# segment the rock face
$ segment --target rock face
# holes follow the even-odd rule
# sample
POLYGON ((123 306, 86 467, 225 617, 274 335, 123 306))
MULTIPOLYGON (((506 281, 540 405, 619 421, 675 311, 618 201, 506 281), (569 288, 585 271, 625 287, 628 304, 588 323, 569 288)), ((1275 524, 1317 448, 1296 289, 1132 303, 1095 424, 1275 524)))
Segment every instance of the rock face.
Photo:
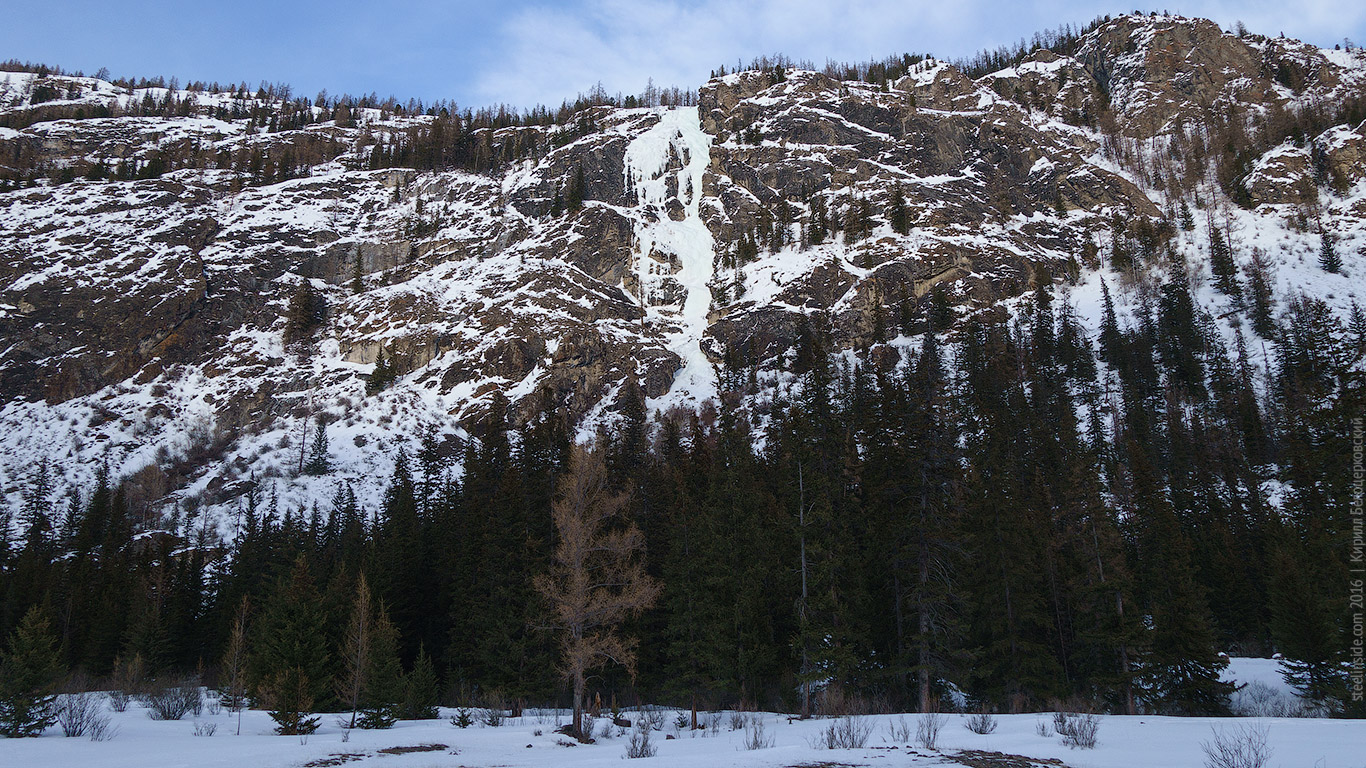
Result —
POLYGON ((1258 203, 1277 204, 1304 204, 1317 200, 1318 190, 1312 171, 1310 154, 1307 150, 1291 145, 1285 145, 1269 152, 1259 159, 1243 184, 1253 200, 1258 203))
MULTIPOLYGON (((654 408, 693 407, 717 392, 714 365, 776 373, 788 367, 801 340, 815 332, 830 351, 875 348, 904 332, 919 333, 932 295, 965 314, 1004 303, 1044 282, 1075 278, 1130 243, 1133 250, 1160 248, 1177 201, 1150 165, 1172 136, 1227 118, 1230 107, 1273 114, 1362 92, 1366 65, 1359 53, 1320 51, 1294 41, 1230 35, 1204 20, 1126 15, 1098 26, 1069 57, 1041 49, 1011 68, 975 79, 947 63, 928 60, 886 85, 843 81, 810 71, 750 71, 714 79, 701 87, 695 109, 589 107, 569 125, 504 128, 490 133, 495 146, 517 143, 540 149, 486 173, 368 170, 373 149, 430 124, 431 118, 358 109, 354 124, 314 123, 276 132, 239 116, 283 107, 227 94, 198 94, 194 105, 168 117, 91 117, 112 105, 165 97, 161 89, 132 93, 90 78, 47 77, 66 100, 31 104, 37 75, 0 73, 0 156, 47 169, 56 182, 0 193, 0 493, 15 494, 25 466, 45 454, 59 460, 74 484, 105 459, 124 475, 156 461, 187 464, 180 497, 225 504, 237 476, 290 476, 304 433, 322 423, 353 468, 383 466, 382 457, 426 431, 460 434, 497 406, 516 424, 555 408, 588 431, 610 419, 634 381, 654 408), (210 159, 306 152, 329 158, 298 178, 264 185, 210 162, 137 181, 70 180, 62 168, 133 163, 192 150, 210 159), (325 316, 286 342, 291 302, 306 284, 325 301, 325 316), (365 394, 380 359, 396 380, 382 392, 365 394), (581 178, 583 207, 569 212, 562 198, 581 178)), ((1255 204, 1311 206, 1358 183, 1366 166, 1366 126, 1341 125, 1250 159, 1240 181, 1255 204)), ((868 358, 896 365, 894 344, 868 358)), ((321 492, 296 483, 299 501, 321 492)))

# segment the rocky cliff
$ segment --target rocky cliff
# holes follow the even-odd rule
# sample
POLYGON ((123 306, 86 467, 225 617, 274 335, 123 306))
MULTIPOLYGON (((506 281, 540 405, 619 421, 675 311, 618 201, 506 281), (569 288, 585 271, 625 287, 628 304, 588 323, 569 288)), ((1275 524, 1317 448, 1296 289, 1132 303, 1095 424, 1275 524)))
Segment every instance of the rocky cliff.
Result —
MULTIPOLYGON (((1041 283, 1055 283, 1093 321, 1097 281, 1104 275, 1128 304, 1141 305, 1147 272, 1179 261, 1200 278, 1211 227, 1236 244, 1237 259, 1269 261, 1282 292, 1313 289, 1345 314, 1358 289, 1350 275, 1366 268, 1365 126, 1343 118, 1366 86, 1366 55, 1319 49, 1291 40, 1233 35, 1199 19, 1127 15, 1097 26, 1069 56, 1040 49, 1011 68, 973 79, 952 64, 924 59, 896 80, 870 84, 792 68, 738 72, 703 84, 695 108, 588 108, 571 124, 491 129, 494 144, 528 142, 539 149, 485 173, 369 167, 371 152, 433 118, 369 109, 349 119, 269 131, 231 110, 274 108, 245 94, 196 94, 186 115, 94 118, 103 105, 165 98, 164 89, 127 90, 86 78, 0 72, 0 112, 21 128, 0 128, 0 166, 42 168, 50 178, 0 194, 0 490, 16 500, 28 466, 49 457, 70 485, 84 487, 100 463, 122 477, 156 466, 152 493, 164 510, 231 507, 244 477, 274 478, 286 504, 328 497, 339 478, 375 490, 393 451, 430 432, 454 444, 496 406, 516 423, 551 407, 571 416, 585 433, 612 420, 630 383, 640 384, 652 409, 693 408, 716 396, 727 371, 752 371, 753 388, 780 387, 803 339, 891 366, 922 332, 930 303, 948 304, 955 317, 1004 306, 1041 283), (328 154, 296 179, 255 185, 213 161, 135 181, 72 179, 63 169, 133 162, 180 150, 209 158, 328 154), (326 426, 336 471, 325 479, 298 476, 304 444, 319 424, 326 426), (305 286, 322 299, 323 315, 291 337, 290 307, 305 286), (1346 263, 1345 275, 1310 274, 1322 233, 1330 233, 1346 263), (396 377, 391 386, 366 394, 380 360, 396 377), (579 184, 583 206, 561 206, 560 198, 579 184), (65 97, 37 104, 39 88, 65 97)), ((1238 309, 1208 290, 1202 296, 1224 318, 1238 309)))

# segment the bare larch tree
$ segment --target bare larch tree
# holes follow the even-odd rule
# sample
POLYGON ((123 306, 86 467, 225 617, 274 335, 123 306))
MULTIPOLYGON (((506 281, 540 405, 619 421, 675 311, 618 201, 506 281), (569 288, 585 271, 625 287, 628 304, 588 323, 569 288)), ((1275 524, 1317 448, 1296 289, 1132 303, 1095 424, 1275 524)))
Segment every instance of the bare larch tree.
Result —
POLYGON ((552 514, 558 540, 549 572, 536 578, 536 587, 548 603, 552 623, 561 636, 562 670, 573 686, 573 735, 583 741, 590 737, 581 728, 587 672, 609 662, 620 664, 634 675, 636 641, 621 636, 618 625, 652 605, 661 589, 643 569, 644 536, 638 527, 622 518, 628 502, 627 494, 612 490, 601 452, 577 446, 571 454, 567 473, 558 481, 552 514))

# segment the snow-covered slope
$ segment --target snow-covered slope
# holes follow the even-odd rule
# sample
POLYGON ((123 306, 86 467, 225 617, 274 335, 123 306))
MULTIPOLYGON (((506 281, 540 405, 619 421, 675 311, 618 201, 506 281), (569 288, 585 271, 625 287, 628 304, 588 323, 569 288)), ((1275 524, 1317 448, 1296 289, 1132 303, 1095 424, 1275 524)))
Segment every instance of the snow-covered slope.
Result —
MULTIPOLYGON (((271 129, 288 109, 267 95, 123 89, 95 79, 0 73, 0 118, 0 153, 43 177, 0 196, 0 494, 15 504, 34 463, 50 459, 64 488, 88 489, 100 465, 143 486, 147 520, 182 528, 206 519, 224 531, 249 477, 265 481, 289 507, 326 502, 345 481, 373 508, 396 451, 432 434, 448 453, 497 406, 515 423, 548 406, 579 420, 584 435, 613 418, 633 380, 655 408, 692 407, 716 394, 722 363, 757 369, 761 388, 779 380, 805 327, 819 327, 836 350, 868 350, 883 362, 915 344, 916 316, 936 286, 965 314, 1011 304, 1041 280, 1053 281, 1095 333, 1103 277, 1125 315, 1151 300, 1152 287, 1181 259, 1195 278, 1198 299, 1230 338, 1241 315, 1209 282, 1210 225, 1226 235, 1244 275, 1255 257, 1269 268, 1279 306, 1298 291, 1318 296, 1345 318, 1366 272, 1366 125, 1341 121, 1309 135, 1288 133, 1247 162, 1238 181, 1254 208, 1236 206, 1216 175, 1213 140, 1232 103, 1250 130, 1307 110, 1346 105, 1366 87, 1366 58, 1358 51, 1320 51, 1293 41, 1228 35, 1207 21, 1126 15, 1093 31, 1071 57, 1045 51, 975 81, 945 62, 923 61, 894 83, 841 82, 816 72, 740 72, 706 83, 694 108, 589 108, 565 124, 480 130, 495 161, 480 172, 371 168, 379 151, 433 125, 436 118, 366 107, 339 119, 271 129), (327 317, 307 343, 285 345, 288 307, 306 280, 327 301, 327 317), (1170 231, 1151 267, 1133 272, 1113 268, 1113 243, 1141 251, 1143 232, 1170 231), (320 478, 300 474, 301 457, 319 424, 327 429, 333 472, 320 478), (141 180, 87 180, 89 168, 139 167, 172 159, 177 170, 141 180), (1324 231, 1344 261, 1339 275, 1317 265, 1324 231), (381 354, 397 375, 391 387, 365 394, 381 354), (285 180, 268 174, 288 157, 323 158, 285 180), (95 116, 166 101, 162 116, 95 116), (583 207, 571 213, 556 203, 581 178, 583 207), (897 194, 904 202, 908 229, 897 232, 890 213, 897 194)), ((1240 329, 1261 365, 1263 346, 1244 324, 1240 329)))

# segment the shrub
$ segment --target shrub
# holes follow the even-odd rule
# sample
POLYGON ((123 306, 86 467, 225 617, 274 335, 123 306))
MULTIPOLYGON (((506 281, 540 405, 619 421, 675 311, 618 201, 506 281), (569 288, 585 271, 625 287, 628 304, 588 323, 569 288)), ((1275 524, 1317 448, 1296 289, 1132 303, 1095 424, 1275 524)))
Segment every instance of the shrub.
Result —
POLYGON ((593 734, 597 718, 592 715, 588 710, 581 713, 581 726, 583 735, 591 740, 593 734))
POLYGON ((864 716, 847 715, 832 722, 825 730, 820 733, 817 741, 813 746, 822 747, 826 749, 860 749, 865 747, 873 727, 864 716))
POLYGON ((507 703, 506 698, 496 689, 483 695, 483 706, 479 711, 480 722, 487 727, 498 727, 502 725, 506 715, 507 703))
POLYGON ((904 716, 899 716, 895 721, 889 721, 888 725, 888 729, 890 740, 895 743, 909 743, 911 740, 911 729, 910 725, 904 716))
POLYGON ((186 679, 175 684, 157 688, 142 697, 142 701, 148 708, 148 715, 151 719, 167 721, 182 719, 186 714, 199 710, 202 706, 201 690, 196 680, 186 679))
POLYGON ((991 734, 996 730, 998 723, 994 716, 983 708, 982 710, 969 716, 965 723, 965 727, 970 731, 977 734, 984 735, 991 734))
POLYGON ((745 751, 755 751, 772 747, 775 739, 767 733, 765 719, 756 715, 749 720, 745 727, 745 738, 743 744, 745 751))
POLYGON ((456 710, 456 714, 450 718, 451 724, 462 729, 467 728, 475 722, 471 710, 467 707, 461 707, 456 710))
POLYGON ((1200 743, 1206 757, 1205 768, 1264 768, 1273 753, 1267 742, 1269 726, 1248 726, 1244 725, 1215 731, 1213 741, 1200 743))
POLYGON ((1055 729, 1062 738, 1062 743, 1073 748, 1090 749, 1096 747, 1100 719, 1097 715, 1088 713, 1084 714, 1071 713, 1063 716, 1060 725, 1055 717, 1055 729))
POLYGON ((640 711, 640 717, 651 730, 663 730, 666 717, 666 711, 661 707, 651 705, 647 705, 640 711))
POLYGON ((117 726, 112 726, 108 715, 101 715, 92 721, 88 730, 89 738, 92 742, 102 742, 107 741, 113 738, 117 735, 118 730, 117 726))
POLYGON ((1305 701, 1276 689, 1260 681, 1253 681, 1237 691, 1231 696, 1230 709, 1234 715, 1246 717, 1318 717, 1327 716, 1328 712, 1326 708, 1307 705, 1305 701))
POLYGON ((217 723, 206 721, 196 721, 194 725, 193 736, 199 736, 210 737, 216 734, 217 723))
POLYGON ((78 737, 87 735, 95 721, 101 718, 108 720, 108 716, 101 712, 101 696, 93 692, 75 692, 59 695, 56 710, 57 721, 66 737, 78 737))
POLYGON ((658 749, 650 743, 650 728, 635 727, 632 731, 631 736, 626 748, 625 757, 630 759, 654 757, 658 749))
POLYGON ((113 690, 108 692, 108 696, 111 709, 116 712, 120 713, 125 712, 132 698, 129 692, 121 690, 113 690))
POLYGON ((146 666, 140 654, 136 654, 130 659, 116 659, 111 679, 109 696, 111 708, 116 712, 125 712, 132 698, 142 693, 146 674, 146 666))
POLYGON ((921 714, 917 721, 916 741, 925 749, 936 749, 938 737, 948 718, 944 715, 936 712, 926 712, 921 714))

